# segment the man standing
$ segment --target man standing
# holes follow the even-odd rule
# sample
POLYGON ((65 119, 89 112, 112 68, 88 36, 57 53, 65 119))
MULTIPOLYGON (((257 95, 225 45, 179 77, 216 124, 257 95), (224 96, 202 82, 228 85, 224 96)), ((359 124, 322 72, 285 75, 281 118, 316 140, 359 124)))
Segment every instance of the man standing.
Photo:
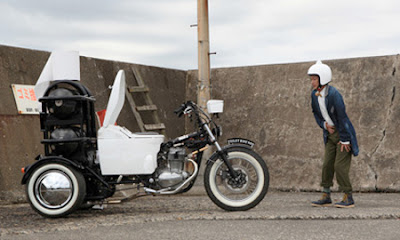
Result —
POLYGON ((323 133, 325 148, 324 160, 322 170, 322 178, 321 185, 323 188, 323 194, 320 200, 312 202, 312 206, 327 206, 332 204, 330 196, 330 189, 333 185, 333 177, 336 172, 336 179, 339 185, 339 190, 344 192, 344 196, 342 201, 334 204, 335 207, 344 208, 350 208, 355 206, 352 194, 352 188, 349 176, 352 155, 357 156, 359 151, 356 136, 355 130, 346 113, 342 96, 336 88, 328 85, 331 82, 332 74, 330 67, 318 60, 316 64, 312 65, 308 71, 313 89, 311 96, 311 102, 313 114, 318 125, 323 129, 323 133))

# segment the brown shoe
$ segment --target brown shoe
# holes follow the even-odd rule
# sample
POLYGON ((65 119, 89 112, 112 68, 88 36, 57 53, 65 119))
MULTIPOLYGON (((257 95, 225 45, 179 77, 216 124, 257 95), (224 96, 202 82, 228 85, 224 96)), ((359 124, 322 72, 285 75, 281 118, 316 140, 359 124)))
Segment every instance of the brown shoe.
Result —
POLYGON ((345 193, 342 201, 334 204, 335 207, 340 208, 351 208, 355 207, 355 204, 351 193, 345 193))
POLYGON ((322 207, 331 206, 332 202, 331 197, 330 199, 330 194, 328 193, 323 193, 323 194, 320 200, 316 201, 313 201, 311 204, 312 206, 317 207, 322 207))

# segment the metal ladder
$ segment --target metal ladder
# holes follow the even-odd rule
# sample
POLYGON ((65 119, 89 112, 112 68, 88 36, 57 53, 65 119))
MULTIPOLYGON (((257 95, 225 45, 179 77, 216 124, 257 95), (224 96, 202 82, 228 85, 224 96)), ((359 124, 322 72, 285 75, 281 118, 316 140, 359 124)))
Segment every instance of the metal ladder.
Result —
POLYGON ((141 132, 150 131, 156 131, 166 136, 165 129, 165 124, 161 123, 157 111, 157 106, 153 104, 153 102, 149 94, 149 88, 145 85, 143 80, 139 72, 136 67, 132 66, 131 69, 138 85, 136 86, 127 86, 126 97, 130 105, 132 111, 136 119, 141 132), (138 94, 143 94, 145 105, 141 106, 137 106, 132 96, 133 93, 138 94), (141 113, 145 112, 150 112, 153 119, 154 123, 149 124, 145 124, 142 117, 141 113))

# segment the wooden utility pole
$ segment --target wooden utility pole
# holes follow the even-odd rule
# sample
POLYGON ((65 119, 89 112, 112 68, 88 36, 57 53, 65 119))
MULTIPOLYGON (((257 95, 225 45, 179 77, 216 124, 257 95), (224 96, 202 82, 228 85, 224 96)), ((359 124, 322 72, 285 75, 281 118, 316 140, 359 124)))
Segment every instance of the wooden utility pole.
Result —
POLYGON ((197 100, 197 104, 204 109, 206 109, 206 104, 210 97, 210 68, 209 45, 209 33, 208 10, 208 0, 198 0, 198 14, 198 61, 198 71, 197 100))

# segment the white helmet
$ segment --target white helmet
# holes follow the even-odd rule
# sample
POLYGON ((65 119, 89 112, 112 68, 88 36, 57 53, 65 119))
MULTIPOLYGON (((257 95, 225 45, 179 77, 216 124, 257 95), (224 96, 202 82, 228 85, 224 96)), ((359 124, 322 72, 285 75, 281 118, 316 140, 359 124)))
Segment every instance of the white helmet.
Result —
POLYGON ((331 81, 332 75, 332 73, 330 68, 328 65, 324 64, 319 60, 315 63, 315 64, 310 67, 308 71, 308 75, 315 75, 319 76, 320 84, 322 86, 326 85, 327 84, 331 81))

